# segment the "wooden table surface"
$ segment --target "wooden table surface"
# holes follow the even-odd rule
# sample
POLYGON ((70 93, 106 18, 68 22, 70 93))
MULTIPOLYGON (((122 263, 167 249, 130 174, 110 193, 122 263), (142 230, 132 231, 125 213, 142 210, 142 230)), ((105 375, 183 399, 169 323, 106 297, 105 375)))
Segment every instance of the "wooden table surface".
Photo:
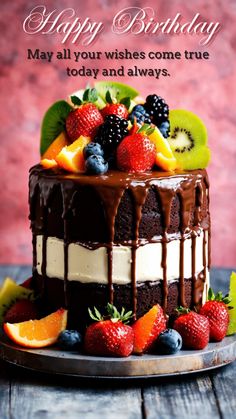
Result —
MULTIPOLYGON (((154 419, 171 419, 178 418, 185 419, 224 418, 231 419, 236 418, 236 362, 224 367, 204 373, 170 378, 133 381, 96 381, 89 379, 83 380, 70 377, 51 376, 25 370, 0 361, 0 419, 72 419, 76 418, 89 419, 137 419, 141 418, 154 419)), ((31 267, 26 266, 0 266, 0 281, 8 274, 20 283, 30 276, 31 267)), ((213 269, 211 273, 211 281, 214 289, 227 292, 230 273, 232 269, 213 269)))

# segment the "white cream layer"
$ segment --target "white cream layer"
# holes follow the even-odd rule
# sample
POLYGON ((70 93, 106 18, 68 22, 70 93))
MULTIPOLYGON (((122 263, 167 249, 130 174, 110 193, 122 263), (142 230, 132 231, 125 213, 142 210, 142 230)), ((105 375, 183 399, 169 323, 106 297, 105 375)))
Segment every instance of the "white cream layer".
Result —
MULTIPOLYGON (((86 283, 94 283, 107 284, 108 280, 108 265, 107 250, 104 246, 94 250, 90 250, 76 243, 70 243, 68 249, 68 280, 86 283)), ((153 281, 158 281, 163 279, 163 270, 161 266, 162 252, 162 247, 161 243, 150 243, 138 248, 136 254, 136 282, 153 281)), ((132 261, 131 248, 127 246, 113 246, 113 261, 112 265, 113 271, 112 275, 113 283, 118 284, 127 284, 131 282, 131 267, 132 261)), ((64 245, 62 240, 52 237, 48 237, 47 242, 47 251, 46 276, 64 279, 64 245)), ((180 240, 172 240, 167 245, 167 280, 170 282, 179 277, 180 253, 180 240)), ((189 279, 192 275, 191 238, 184 241, 184 277, 189 279)), ((203 270, 203 231, 196 239, 196 275, 203 270)), ((42 236, 37 236, 37 272, 41 275, 42 257, 42 236)))

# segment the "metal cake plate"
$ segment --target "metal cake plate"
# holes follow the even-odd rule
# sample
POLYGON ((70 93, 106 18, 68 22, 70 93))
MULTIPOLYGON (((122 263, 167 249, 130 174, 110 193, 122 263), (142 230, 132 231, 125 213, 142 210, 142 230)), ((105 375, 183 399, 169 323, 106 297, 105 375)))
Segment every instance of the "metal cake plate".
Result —
POLYGON ((236 336, 226 337, 222 342, 209 344, 206 349, 199 351, 181 350, 178 354, 167 356, 149 355, 137 356, 133 355, 127 358, 100 357, 90 356, 75 352, 68 352, 62 351, 55 347, 40 349, 26 349, 15 345, 9 341, 6 337, 1 335, 0 338, 0 357, 7 362, 36 371, 52 374, 92 378, 111 378, 115 379, 124 378, 146 378, 178 375, 204 371, 222 366, 232 362, 236 359, 236 336))

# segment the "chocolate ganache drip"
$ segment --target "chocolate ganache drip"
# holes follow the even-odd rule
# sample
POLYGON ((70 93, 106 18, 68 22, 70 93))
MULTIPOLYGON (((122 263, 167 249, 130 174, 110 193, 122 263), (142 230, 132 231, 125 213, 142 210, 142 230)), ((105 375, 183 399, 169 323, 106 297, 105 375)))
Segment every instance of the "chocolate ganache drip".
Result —
POLYGON ((30 170, 29 198, 31 227, 33 235, 33 276, 37 268, 37 236, 43 236, 41 273, 44 280, 47 275, 47 240, 50 235, 64 240, 64 294, 65 306, 69 305, 67 289, 68 285, 68 248, 70 243, 75 242, 90 249, 95 249, 99 247, 107 247, 107 273, 108 295, 111 303, 114 299, 113 276, 113 246, 122 245, 131 246, 131 281, 133 309, 135 315, 137 307, 136 252, 139 247, 149 243, 161 243, 162 248, 161 265, 163 274, 162 283, 162 307, 166 311, 168 300, 168 268, 167 264, 168 252, 168 244, 171 240, 179 239, 180 243, 179 256, 179 304, 185 306, 184 271, 185 255, 184 248, 186 239, 191 239, 191 254, 192 298, 193 304, 197 304, 202 290, 196 270, 196 238, 203 230, 203 274, 202 283, 206 280, 207 270, 210 266, 210 225, 208 189, 209 185, 206 170, 197 170, 189 172, 178 172, 174 175, 166 172, 156 172, 133 174, 113 171, 101 176, 95 176, 68 174, 57 168, 47 170, 38 165, 30 170), (205 249, 208 242, 208 253, 205 249))

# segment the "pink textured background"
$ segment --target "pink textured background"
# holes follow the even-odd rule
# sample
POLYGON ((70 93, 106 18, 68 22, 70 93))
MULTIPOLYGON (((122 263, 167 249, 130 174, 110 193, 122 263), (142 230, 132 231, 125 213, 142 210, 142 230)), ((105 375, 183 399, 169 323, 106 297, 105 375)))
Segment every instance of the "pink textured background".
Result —
MULTIPOLYGON (((118 37, 107 30, 93 46, 93 50, 106 50, 127 48, 131 50, 195 50, 206 50, 212 55, 209 61, 141 61, 130 62, 117 61, 112 63, 87 61, 81 64, 98 68, 137 65, 141 67, 167 67, 172 77, 158 79, 148 78, 122 79, 139 89, 142 94, 157 93, 164 97, 172 108, 186 108, 195 112, 204 120, 208 128, 210 146, 212 150, 212 161, 209 167, 209 172, 211 183, 211 207, 213 234, 212 255, 213 265, 232 266, 236 264, 236 237, 235 230, 236 196, 236 68, 235 60, 236 38, 236 4, 234 0, 197 0, 189 2, 180 0, 158 1, 134 1, 92 0, 80 1, 72 0, 43 1, 50 11, 54 8, 61 10, 66 7, 75 7, 76 15, 84 18, 88 16, 95 20, 102 20, 108 28, 113 17, 118 11, 127 6, 151 6, 155 9, 159 20, 174 16, 180 11, 185 19, 192 19, 197 11, 207 20, 219 20, 224 27, 210 46, 200 48, 198 37, 185 36, 131 37, 118 37)), ((27 198, 28 168, 39 161, 40 122, 45 111, 51 103, 84 86, 86 79, 66 77, 65 66, 79 68, 81 63, 55 61, 49 64, 45 62, 27 61, 27 48, 55 51, 63 49, 58 36, 29 36, 22 31, 22 22, 32 8, 41 2, 19 0, 1 3, 0 24, 4 32, 1 38, 1 102, 0 106, 1 118, 1 141, 0 162, 1 174, 0 263, 31 263, 31 235, 29 230, 27 198)), ((81 45, 66 44, 73 49, 82 50, 81 45)))

